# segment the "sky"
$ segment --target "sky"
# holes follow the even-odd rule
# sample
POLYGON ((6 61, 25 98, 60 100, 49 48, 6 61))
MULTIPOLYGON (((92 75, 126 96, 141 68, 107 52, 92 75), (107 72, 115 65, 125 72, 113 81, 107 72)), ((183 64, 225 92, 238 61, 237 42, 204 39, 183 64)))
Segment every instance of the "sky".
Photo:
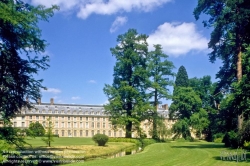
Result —
MULTIPOLYGON (((60 10, 55 12, 54 16, 50 18, 48 22, 40 22, 39 26, 42 31, 42 39, 45 39, 49 44, 46 49, 45 53, 50 56, 49 68, 44 71, 40 71, 36 78, 44 78, 43 85, 47 87, 47 90, 42 90, 42 102, 46 103, 50 102, 50 98, 54 98, 54 103, 75 104, 103 104, 107 103, 107 98, 103 92, 104 84, 112 84, 113 80, 113 70, 116 60, 109 50, 117 45, 117 39, 118 35, 126 33, 130 28, 136 29, 139 34, 144 34, 148 35, 149 50, 152 50, 154 44, 161 44, 164 52, 169 56, 168 60, 172 61, 175 66, 174 71, 177 73, 179 67, 182 65, 186 68, 189 78, 197 77, 200 78, 206 75, 210 75, 213 82, 216 81, 215 76, 218 71, 221 64, 218 60, 214 63, 209 62, 208 53, 212 50, 208 50, 207 44, 209 40, 212 29, 204 28, 202 22, 207 16, 202 15, 200 20, 196 21, 193 15, 193 11, 197 4, 197 0, 94 0, 25 0, 33 5, 42 5, 49 7, 54 4, 60 6, 60 10)), ((164 100, 161 102, 170 104, 171 100, 164 100)))

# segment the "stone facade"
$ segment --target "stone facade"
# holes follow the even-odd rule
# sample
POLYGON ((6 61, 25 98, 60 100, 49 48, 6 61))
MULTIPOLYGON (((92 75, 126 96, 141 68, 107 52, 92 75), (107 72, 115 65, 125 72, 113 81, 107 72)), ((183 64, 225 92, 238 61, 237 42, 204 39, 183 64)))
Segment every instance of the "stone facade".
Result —
MULTIPOLYGON (((14 127, 24 128, 28 128, 29 124, 37 121, 45 126, 48 118, 50 118, 54 125, 54 133, 60 137, 91 137, 95 134, 99 133, 108 135, 110 137, 125 137, 125 131, 122 129, 114 129, 109 120, 109 116, 104 112, 104 107, 101 105, 87 105, 65 104, 55 104, 52 98, 50 103, 44 103, 38 102, 32 109, 24 108, 12 120, 14 127)), ((157 109, 159 113, 165 120, 165 124, 167 128, 171 128, 175 121, 168 119, 168 108, 166 104, 157 109)), ((150 137, 149 131, 152 127, 152 123, 146 120, 146 121, 141 122, 141 127, 148 137, 150 137)), ((136 133, 133 133, 133 137, 137 137, 136 133)))

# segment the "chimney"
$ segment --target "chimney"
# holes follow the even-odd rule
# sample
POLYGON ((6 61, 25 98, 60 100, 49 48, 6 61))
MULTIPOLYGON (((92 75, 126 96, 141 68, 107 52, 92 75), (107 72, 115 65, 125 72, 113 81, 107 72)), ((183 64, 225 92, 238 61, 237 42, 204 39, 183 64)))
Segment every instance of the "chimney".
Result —
POLYGON ((50 100, 50 104, 53 105, 54 105, 54 99, 52 97, 50 100))
POLYGON ((41 104, 41 100, 40 97, 37 101, 37 104, 40 105, 41 104))
POLYGON ((163 105, 163 108, 166 110, 168 110, 168 104, 164 104, 166 105, 163 105))

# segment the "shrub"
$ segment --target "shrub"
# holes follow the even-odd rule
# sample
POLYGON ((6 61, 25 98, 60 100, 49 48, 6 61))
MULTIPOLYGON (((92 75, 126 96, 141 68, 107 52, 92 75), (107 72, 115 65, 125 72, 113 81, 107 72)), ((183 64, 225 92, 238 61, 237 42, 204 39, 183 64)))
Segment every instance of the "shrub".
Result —
POLYGON ((239 144, 238 142, 238 138, 239 138, 237 133, 233 131, 229 131, 231 132, 227 132, 224 137, 222 142, 226 144, 224 145, 227 147, 237 148, 239 144))
POLYGON ((108 141, 109 137, 107 135, 103 134, 95 134, 92 138, 94 142, 95 142, 99 145, 97 146, 105 146, 105 145, 108 141))
POLYGON ((243 147, 244 145, 244 149, 245 148, 249 150, 250 150, 250 142, 245 141, 243 147))
POLYGON ((142 146, 141 142, 137 139, 135 138, 109 138, 109 142, 129 142, 134 143, 138 146, 142 146))
POLYGON ((242 128, 239 133, 240 141, 240 145, 244 145, 245 142, 250 142, 250 120, 249 120, 245 122, 244 121, 242 128))
POLYGON ((222 143, 223 138, 215 138, 214 141, 214 143, 222 143))
POLYGON ((224 133, 217 133, 212 136, 213 140, 213 141, 218 138, 219 138, 223 139, 225 135, 224 133))
POLYGON ((154 139, 144 139, 140 140, 142 141, 142 147, 145 147, 151 144, 157 143, 158 142, 154 139))

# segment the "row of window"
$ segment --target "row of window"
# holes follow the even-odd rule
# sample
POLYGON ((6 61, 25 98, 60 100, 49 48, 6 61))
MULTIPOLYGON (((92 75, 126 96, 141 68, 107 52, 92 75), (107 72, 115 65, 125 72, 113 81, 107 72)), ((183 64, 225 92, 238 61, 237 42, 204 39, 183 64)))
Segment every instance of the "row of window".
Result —
MULTIPOLYGON (((56 120, 80 120, 80 121, 84 119, 84 120, 88 121, 89 120, 95 121, 94 120, 100 121, 101 120, 105 121, 107 118, 103 117, 73 117, 67 116, 69 117, 60 116, 62 117, 56 116, 51 118, 54 118, 56 120)), ((45 120, 46 118, 46 116, 42 116, 38 117, 40 116, 35 116, 34 118, 37 120, 41 119, 45 120)), ((33 116, 29 116, 29 119, 32 119, 33 117, 33 116)), ((24 116, 23 115, 22 119, 26 118, 24 116)))
POLYGON ((28 110, 28 113, 41 113, 46 114, 44 113, 53 114, 51 113, 60 114, 72 114, 70 113, 74 114, 78 114, 93 115, 104 115, 104 112, 101 112, 97 111, 99 112, 91 111, 92 112, 85 111, 87 112, 82 111, 76 112, 78 111, 73 111, 67 110, 69 111, 62 111, 64 110, 60 111, 56 110, 55 111, 49 110, 48 111, 44 110, 41 111, 40 109, 39 111, 37 110, 34 111, 28 110))
MULTIPOLYGON (((102 123, 98 122, 94 123, 96 122, 90 122, 92 123, 87 122, 83 123, 83 122, 78 123, 76 122, 73 123, 69 122, 62 122, 60 123, 58 122, 53 123, 55 124, 55 128, 61 127, 62 128, 66 127, 66 123, 67 125, 67 127, 70 128, 79 128, 77 127, 82 128, 90 128, 88 127, 95 128, 106 128, 106 126, 107 126, 105 122, 102 123)), ((110 128, 112 127, 111 124, 108 124, 109 129, 110 128)), ((46 124, 45 122, 44 124, 46 124)))
MULTIPOLYGON (((86 130, 85 132, 82 130, 80 130, 78 134, 77 130, 74 130, 73 132, 70 130, 66 131, 68 130, 64 131, 66 130, 61 130, 60 134, 59 131, 60 130, 55 130, 55 134, 57 135, 64 136, 73 137, 71 136, 78 137, 82 137, 86 136, 86 137, 90 136, 94 136, 96 134, 100 134, 101 132, 99 129, 95 134, 95 131, 94 130, 88 131, 90 130, 86 130)), ((115 131, 114 130, 113 135, 114 137, 118 137, 116 136, 122 137, 123 135, 122 136, 122 131, 117 132, 115 131)), ((102 133, 103 134, 110 136, 112 136, 112 132, 110 131, 109 130, 107 134, 105 130, 103 130, 102 133)))

